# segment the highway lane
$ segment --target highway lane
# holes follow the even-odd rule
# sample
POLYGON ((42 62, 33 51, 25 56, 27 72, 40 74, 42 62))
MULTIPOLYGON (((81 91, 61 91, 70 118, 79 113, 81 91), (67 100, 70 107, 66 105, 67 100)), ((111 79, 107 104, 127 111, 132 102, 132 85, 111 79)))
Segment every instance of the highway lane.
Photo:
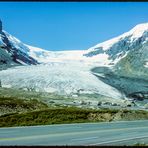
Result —
POLYGON ((41 126, 36 126, 16 127, 4 128, 0 128, 0 145, 32 145, 30 146, 37 145, 129 145, 138 142, 140 143, 143 142, 148 144, 148 120, 140 120, 138 121, 127 121, 113 122, 91 123, 66 124, 49 125, 41 126))

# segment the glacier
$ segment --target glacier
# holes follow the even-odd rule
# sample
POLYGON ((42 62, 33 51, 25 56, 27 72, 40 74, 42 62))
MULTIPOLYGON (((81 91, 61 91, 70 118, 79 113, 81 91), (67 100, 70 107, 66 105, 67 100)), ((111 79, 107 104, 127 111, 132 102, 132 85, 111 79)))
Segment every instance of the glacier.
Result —
POLYGON ((70 62, 72 63, 62 62, 52 62, 54 63, 42 64, 34 66, 21 66, 4 70, 0 72, 0 79, 3 87, 6 87, 11 85, 11 87, 16 88, 25 89, 29 89, 44 92, 42 91, 53 93, 65 94, 66 95, 79 93, 80 89, 82 93, 86 93, 89 92, 97 94, 101 94, 112 98, 119 99, 123 99, 123 97, 120 92, 116 89, 106 84, 92 75, 90 70, 91 66, 82 62, 80 63, 70 62))
POLYGON ((0 71, 0 79, 3 87, 9 87, 31 91, 37 91, 61 94, 63 95, 84 94, 96 94, 122 101, 122 100, 127 99, 126 95, 116 87, 112 85, 107 83, 98 77, 106 78, 105 73, 93 73, 92 69, 96 67, 107 67, 113 73, 119 74, 122 76, 128 76, 132 77, 132 74, 135 79, 137 68, 131 68, 136 67, 136 63, 142 67, 139 73, 143 72, 143 76, 147 77, 146 71, 147 73, 148 63, 147 51, 148 47, 147 45, 148 39, 148 23, 144 23, 136 26, 128 32, 110 40, 98 44, 86 50, 60 51, 55 51, 57 52, 42 49, 42 48, 35 47, 22 43, 21 41, 4 31, 5 34, 13 47, 14 47, 23 53, 27 56, 32 58, 39 63, 36 65, 29 65, 20 59, 17 59, 21 65, 3 70, 0 71), (140 57, 140 60, 136 59, 140 57))

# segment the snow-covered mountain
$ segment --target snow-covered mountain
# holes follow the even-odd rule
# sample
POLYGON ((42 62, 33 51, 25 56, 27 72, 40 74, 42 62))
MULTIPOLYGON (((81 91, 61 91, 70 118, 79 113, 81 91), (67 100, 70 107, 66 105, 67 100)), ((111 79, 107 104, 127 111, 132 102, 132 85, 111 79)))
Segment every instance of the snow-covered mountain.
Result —
POLYGON ((0 22, 1 29, 0 32, 0 64, 17 65, 15 64, 20 65, 18 64, 25 65, 31 65, 31 64, 35 65, 39 63, 39 62, 30 56, 29 56, 28 52, 29 54, 30 49, 24 44, 19 40, 8 33, 6 31, 2 30, 2 22, 0 22))
MULTIPOLYGON (((101 63, 105 64, 105 60, 107 58, 102 55, 99 55, 99 59, 95 57, 89 58, 83 54, 87 53, 87 50, 80 50, 64 51, 60 51, 52 52, 54 51, 45 50, 41 48, 31 46, 26 44, 22 42, 18 39, 10 34, 3 30, 2 29, 2 22, 0 21, 1 30, 0 31, 0 65, 4 64, 13 65, 34 65, 44 63, 54 62, 71 61, 85 61, 85 63, 94 62, 101 63)), ((106 62, 107 63, 108 63, 108 59, 106 62)))
MULTIPOLYGON (((117 83, 117 80, 112 78, 111 76, 119 76, 118 81, 120 76, 125 77, 148 80, 148 23, 140 24, 136 26, 131 30, 117 37, 99 44, 88 49, 89 50, 61 51, 55 52, 46 50, 28 45, 25 44, 9 34, 5 31, 1 30, 0 43, 3 48, 0 48, 0 56, 3 56, 4 49, 7 54, 7 59, 17 62, 23 65, 33 65, 31 66, 21 66, 0 71, 0 78, 3 87, 13 87, 17 88, 30 90, 51 92, 63 94, 98 94, 115 99, 121 100, 124 98, 126 98, 124 93, 127 93, 129 83, 126 79, 126 84, 122 81, 117 83), (114 75, 106 75, 106 68, 99 69, 103 67, 109 68, 107 70, 114 75), (91 70, 96 67, 98 68, 95 72, 91 70), (110 82, 106 79, 114 80, 114 82, 110 82), (118 89, 120 85, 121 89, 118 89), (123 91, 121 90, 123 87, 123 91)), ((135 83, 135 87, 130 90, 130 93, 137 90, 141 83, 135 83)), ((141 88, 141 90, 147 90, 145 83, 141 88)))
POLYGON ((125 33, 119 36, 109 40, 102 43, 100 43, 88 49, 88 53, 83 55, 86 55, 84 56, 93 57, 102 54, 106 55, 107 58, 108 56, 108 60, 112 61, 112 65, 114 63, 116 63, 125 56, 126 56, 129 51, 134 50, 139 48, 144 44, 148 42, 148 23, 143 23, 145 24, 141 24, 137 25, 132 29, 128 32, 125 33))
MULTIPOLYGON (((13 61, 21 64, 25 64, 29 65, 33 64, 45 63, 63 61, 77 61, 94 62, 99 63, 105 65, 109 65, 117 63, 119 61, 128 54, 128 52, 136 48, 136 49, 140 47, 148 42, 148 23, 143 23, 145 24, 140 24, 136 26, 128 32, 125 33, 117 37, 96 45, 92 47, 87 50, 83 50, 63 51, 59 51, 55 52, 46 50, 36 47, 35 47, 25 44, 13 36, 7 33, 6 31, 2 30, 2 26, 1 25, 0 36, 0 46, 4 49, 0 49, 4 52, 8 53, 13 61)), ((145 61, 145 66, 147 66, 148 61, 145 61)), ((2 59, 3 55, 0 51, 0 55, 2 59)))

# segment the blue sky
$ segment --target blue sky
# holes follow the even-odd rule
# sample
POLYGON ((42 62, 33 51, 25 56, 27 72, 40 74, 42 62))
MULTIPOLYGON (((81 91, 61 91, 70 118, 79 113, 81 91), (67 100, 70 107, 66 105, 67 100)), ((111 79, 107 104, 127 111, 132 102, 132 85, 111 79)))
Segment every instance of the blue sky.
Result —
POLYGON ((16 37, 25 43, 30 45, 43 48, 49 50, 79 50, 87 49, 92 46, 96 44, 117 36, 129 30, 137 24, 142 23, 148 22, 148 2, 0 2, 0 17, 3 22, 3 29, 16 37))

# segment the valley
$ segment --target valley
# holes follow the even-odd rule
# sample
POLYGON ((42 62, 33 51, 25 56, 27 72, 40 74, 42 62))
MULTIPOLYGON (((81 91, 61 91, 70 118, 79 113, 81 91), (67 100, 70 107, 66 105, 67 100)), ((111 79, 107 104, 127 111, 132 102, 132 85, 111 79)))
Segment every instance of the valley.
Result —
POLYGON ((41 120, 41 116, 45 117, 45 124, 80 122, 125 120, 147 119, 148 101, 148 71, 147 67, 148 57, 148 23, 144 23, 136 26, 128 32, 107 41, 98 44, 86 50, 60 51, 55 52, 35 47, 25 44, 2 29, 0 31, 0 82, 0 114, 1 126, 31 125, 44 124, 41 120), (59 116, 63 115, 64 111, 66 114, 62 118, 58 120, 59 116), (9 117, 12 121, 9 125, 7 121, 9 117), (73 114, 70 119, 70 113, 73 114), (38 114, 39 118, 34 115, 38 114), (80 115, 76 113, 80 111, 80 115), (20 121, 16 120, 20 117, 20 121), (57 116, 53 113, 56 112, 57 116))

